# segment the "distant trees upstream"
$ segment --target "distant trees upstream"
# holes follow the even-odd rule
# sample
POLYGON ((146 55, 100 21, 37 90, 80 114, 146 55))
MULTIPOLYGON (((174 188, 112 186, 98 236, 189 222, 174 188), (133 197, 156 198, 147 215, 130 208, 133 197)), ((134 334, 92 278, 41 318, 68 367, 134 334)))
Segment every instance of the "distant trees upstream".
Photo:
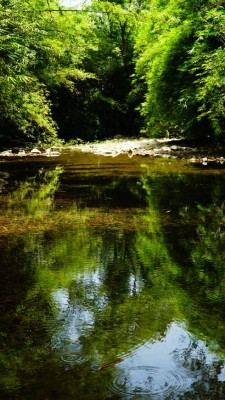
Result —
POLYGON ((106 1, 96 0, 81 5, 78 9, 62 6, 58 0, 2 0, 0 6, 0 147, 7 144, 54 143, 61 139, 66 141, 79 139, 88 140, 102 139, 120 134, 128 136, 135 136, 141 133, 152 137, 169 136, 180 136, 193 138, 203 142, 210 139, 219 142, 224 140, 225 122, 225 0, 124 0, 106 1))

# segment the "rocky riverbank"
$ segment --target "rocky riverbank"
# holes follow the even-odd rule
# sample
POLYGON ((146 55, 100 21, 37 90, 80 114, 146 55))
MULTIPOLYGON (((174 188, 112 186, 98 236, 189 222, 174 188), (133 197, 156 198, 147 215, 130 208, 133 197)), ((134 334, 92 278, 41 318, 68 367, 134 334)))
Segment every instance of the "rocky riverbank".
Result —
MULTIPOLYGON (((68 147, 74 150, 79 150, 83 152, 90 152, 101 155, 108 156, 116 157, 120 154, 126 154, 130 157, 137 156, 159 156, 165 154, 169 154, 173 152, 178 150, 187 151, 189 148, 179 145, 179 141, 177 140, 175 145, 175 140, 173 140, 173 144, 170 145, 170 141, 167 139, 146 139, 118 139, 108 140, 101 142, 80 144, 76 146, 68 147)), ((191 147, 189 150, 192 151, 191 147)))
POLYGON ((7 150, 0 152, 0 159, 32 157, 57 157, 68 151, 78 151, 100 155, 115 157, 121 154, 126 154, 131 158, 135 156, 171 158, 186 159, 193 163, 197 162, 206 165, 211 162, 216 162, 222 164, 225 162, 225 148, 215 148, 194 146, 180 139, 150 139, 144 138, 136 139, 116 138, 111 140, 107 140, 100 142, 86 143, 69 146, 59 147, 53 146, 46 149, 38 148, 33 148, 32 150, 28 150, 17 148, 7 150))
POLYGON ((101 142, 80 144, 75 146, 69 146, 69 149, 101 155, 115 157, 121 154, 127 154, 130 158, 135 156, 171 158, 184 159, 194 163, 201 163, 206 166, 208 162, 217 162, 223 164, 225 161, 225 149, 194 146, 180 139, 148 139, 144 138, 142 139, 118 139, 108 140, 101 142))
POLYGON ((52 157, 56 157, 60 155, 63 149, 62 147, 54 146, 53 146, 46 149, 40 148, 34 148, 30 150, 28 150, 21 148, 14 148, 5 150, 0 152, 0 159, 5 158, 17 158, 32 157, 37 156, 52 157))

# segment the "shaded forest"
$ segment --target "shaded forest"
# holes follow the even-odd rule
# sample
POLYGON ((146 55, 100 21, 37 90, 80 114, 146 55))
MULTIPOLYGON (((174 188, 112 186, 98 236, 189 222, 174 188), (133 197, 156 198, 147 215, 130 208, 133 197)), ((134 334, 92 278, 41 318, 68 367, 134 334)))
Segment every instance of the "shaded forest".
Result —
POLYGON ((45 145, 80 139, 91 140, 111 138, 116 135, 133 136, 169 137, 180 136, 197 140, 204 143, 210 140, 218 143, 224 142, 225 112, 225 0, 129 0, 102 1, 98 0, 80 6, 78 10, 66 7, 56 0, 0 0, 0 146, 39 144, 45 145))

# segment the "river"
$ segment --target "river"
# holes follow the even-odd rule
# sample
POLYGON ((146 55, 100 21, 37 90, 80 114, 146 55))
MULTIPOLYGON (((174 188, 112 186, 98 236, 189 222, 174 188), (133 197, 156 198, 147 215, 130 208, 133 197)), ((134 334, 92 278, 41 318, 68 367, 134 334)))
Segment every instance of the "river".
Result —
POLYGON ((120 156, 111 157, 75 152, 67 152, 56 158, 32 158, 2 161, 0 165, 0 250, 1 254, 0 305, 1 309, 0 330, 0 398, 26 400, 103 400, 152 399, 156 400, 197 399, 225 399, 225 209, 224 204, 225 182, 225 169, 221 163, 205 165, 174 159, 120 156))

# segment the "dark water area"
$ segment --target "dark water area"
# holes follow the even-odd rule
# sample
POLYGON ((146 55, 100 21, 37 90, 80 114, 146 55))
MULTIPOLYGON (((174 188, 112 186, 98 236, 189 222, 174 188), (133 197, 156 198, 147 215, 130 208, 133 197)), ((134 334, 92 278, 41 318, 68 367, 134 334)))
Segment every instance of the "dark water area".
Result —
POLYGON ((193 399, 225 399, 225 170, 222 165, 198 165, 179 160, 121 156, 116 158, 77 153, 66 153, 56 159, 32 158, 24 160, 5 161, 0 163, 0 252, 1 256, 0 299, 0 399, 55 400, 152 399, 156 400, 193 399))

